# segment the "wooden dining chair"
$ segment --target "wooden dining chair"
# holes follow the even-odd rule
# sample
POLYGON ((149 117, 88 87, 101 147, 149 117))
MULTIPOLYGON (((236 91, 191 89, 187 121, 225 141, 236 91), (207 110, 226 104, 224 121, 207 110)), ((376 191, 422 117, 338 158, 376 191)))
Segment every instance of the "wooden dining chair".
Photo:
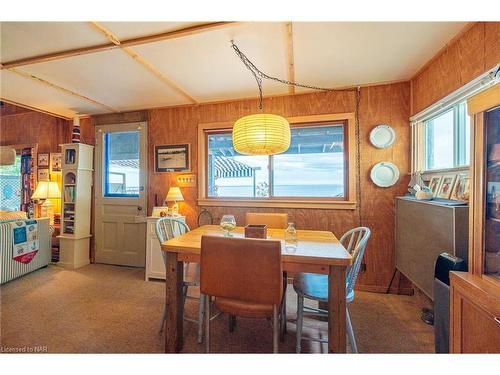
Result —
MULTIPOLYGON (((308 273, 299 273, 294 277, 293 286, 297 294, 297 319, 296 342, 296 352, 301 353, 301 342, 303 339, 311 341, 326 342, 328 341, 323 339, 307 338, 302 338, 303 318, 304 312, 315 315, 324 316, 328 316, 328 311, 321 309, 312 308, 304 305, 304 298, 320 302, 328 302, 328 275, 308 273)), ((346 249, 352 255, 352 265, 347 269, 346 278, 346 319, 347 331, 353 354, 358 352, 348 306, 354 299, 354 286, 361 266, 362 260, 367 243, 371 233, 370 229, 365 227, 360 227, 349 230, 339 240, 346 249)))
POLYGON ((265 224, 268 228, 275 229, 286 229, 288 225, 288 215, 285 213, 246 213, 245 220, 245 225, 254 224, 265 224))
POLYGON ((223 313, 244 318, 272 318, 273 330, 273 352, 278 353, 278 339, 279 325, 280 306, 283 296, 281 253, 281 241, 207 236, 203 236, 201 240, 201 270, 200 281, 201 293, 205 294, 205 338, 206 352, 210 352, 210 320, 209 318, 211 297, 215 297, 215 306, 223 313))
MULTIPOLYGON (((188 225, 178 219, 167 217, 157 219, 156 228, 157 237, 160 243, 164 242, 190 231, 188 225)), ((189 271, 190 263, 185 263, 184 270, 183 292, 184 304, 187 297, 189 287, 199 286, 199 281, 200 269, 199 264, 194 264, 195 268, 194 276, 191 280, 187 280, 189 271)), ((184 317, 185 320, 198 324, 198 342, 201 343, 203 338, 203 327, 204 305, 204 297, 201 293, 199 298, 198 319, 196 320, 184 317)), ((167 313, 166 306, 164 306, 160 326, 159 334, 162 334, 166 319, 167 313)), ((167 252, 161 251, 165 267, 167 263, 167 252)))

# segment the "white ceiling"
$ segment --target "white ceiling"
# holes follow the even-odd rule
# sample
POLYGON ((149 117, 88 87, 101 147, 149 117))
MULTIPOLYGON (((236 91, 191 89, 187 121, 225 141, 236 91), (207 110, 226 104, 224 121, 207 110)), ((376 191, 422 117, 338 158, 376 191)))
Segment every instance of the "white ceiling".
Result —
MULTIPOLYGON (((464 22, 387 23, 351 22, 293 22, 293 45, 295 78, 298 82, 327 87, 340 87, 409 79, 434 55, 465 26, 464 22)), ((1 82, 0 93, 1 98, 69 117, 77 113, 92 114, 185 104, 190 103, 189 99, 120 49, 99 52, 17 67, 18 73, 3 68, 0 75, 1 82), (21 76, 19 72, 41 78, 50 84, 21 76)), ((270 75, 286 79, 288 73, 286 31, 284 23, 255 23, 237 24, 188 36, 133 46, 132 50, 137 53, 165 77, 198 102, 205 102, 258 96, 255 80, 230 47, 231 38, 258 68, 270 75)), ((2 63, 39 55, 109 43, 109 39, 88 23, 80 22, 1 22, 0 27, 1 40, 0 59, 2 63)), ((198 23, 174 22, 103 22, 99 24, 114 34, 120 41, 189 27, 198 23)), ((287 93, 287 86, 264 80, 264 95, 287 93)))

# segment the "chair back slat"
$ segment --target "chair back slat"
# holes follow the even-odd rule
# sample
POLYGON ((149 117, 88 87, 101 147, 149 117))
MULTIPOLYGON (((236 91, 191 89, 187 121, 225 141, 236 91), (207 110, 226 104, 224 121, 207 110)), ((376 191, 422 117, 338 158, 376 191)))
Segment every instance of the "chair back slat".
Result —
POLYGON ((370 229, 366 227, 358 227, 350 230, 341 237, 340 241, 352 257, 352 262, 347 271, 346 278, 346 294, 350 294, 354 289, 358 274, 361 267, 363 257, 369 237, 370 237, 371 233, 370 229))
POLYGON ((247 302, 266 304, 279 304, 281 299, 283 287, 282 278, 281 253, 281 241, 207 236, 202 236, 201 243, 201 268, 200 283, 201 293, 212 296, 239 300, 247 302))
MULTIPOLYGON (((164 217, 157 220, 155 231, 160 244, 173 238, 180 235, 184 234, 190 230, 187 224, 180 220, 175 218, 168 217, 164 217)), ((166 253, 162 250, 162 256, 165 263, 166 263, 166 253)))

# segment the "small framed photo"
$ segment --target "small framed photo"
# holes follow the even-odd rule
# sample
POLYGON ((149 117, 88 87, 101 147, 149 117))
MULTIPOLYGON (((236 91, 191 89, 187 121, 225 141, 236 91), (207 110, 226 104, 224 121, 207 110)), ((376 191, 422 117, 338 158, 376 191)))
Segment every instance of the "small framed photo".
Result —
POLYGON ((37 180, 40 181, 49 181, 49 177, 50 177, 48 168, 38 168, 37 171, 37 180))
POLYGON ((155 172, 185 172, 190 171, 190 144, 177 144, 175 145, 165 145, 155 146, 155 172))
POLYGON ((451 174, 449 175, 444 175, 443 174, 441 183, 439 187, 437 196, 438 198, 449 199, 451 195, 457 175, 455 174, 451 174))
POLYGON ((452 191, 450 199, 462 201, 467 201, 469 200, 470 188, 470 178, 468 174, 458 174, 456 180, 455 184, 452 191))
POLYGON ((428 185, 430 189, 435 197, 437 196, 439 187, 443 176, 439 175, 438 176, 434 176, 430 178, 429 185, 428 185))
POLYGON ((50 156, 50 167, 51 171, 61 171, 62 163, 62 154, 60 153, 51 153, 50 156))
POLYGON ((42 167, 49 167, 49 153, 39 153, 38 156, 38 161, 37 166, 42 167))

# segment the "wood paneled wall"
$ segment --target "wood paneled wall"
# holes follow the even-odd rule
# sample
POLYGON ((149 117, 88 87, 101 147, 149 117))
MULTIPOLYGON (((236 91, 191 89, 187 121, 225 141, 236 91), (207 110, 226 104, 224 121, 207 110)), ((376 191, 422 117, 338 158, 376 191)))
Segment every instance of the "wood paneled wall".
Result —
POLYGON ((71 125, 69 121, 46 114, 4 103, 0 117, 0 145, 23 144, 38 144, 38 153, 60 152, 59 144, 71 141, 71 125))
MULTIPOLYGON (((214 207, 208 208, 217 222, 224 213, 233 213, 238 223, 243 224, 245 211, 270 212, 286 212, 299 229, 309 229, 330 230, 339 236, 349 229, 359 225, 359 214, 361 214, 361 224, 372 228, 372 236, 365 256, 366 272, 360 275, 359 284, 366 290, 385 291, 394 270, 394 198, 405 193, 409 179, 408 174, 410 170, 410 129, 408 120, 410 112, 410 83, 395 84, 366 87, 361 89, 360 120, 361 199, 357 210, 273 209, 214 207), (377 188, 369 178, 371 168, 379 161, 391 161, 399 167, 402 179, 394 186, 389 188, 377 188), (397 141, 391 148, 384 150, 375 149, 369 142, 369 132, 375 126, 383 123, 392 125, 397 135, 397 141)), ((151 110, 148 128, 149 167, 148 196, 148 214, 155 204, 155 195, 159 203, 163 201, 170 185, 175 185, 176 173, 154 173, 154 145, 177 143, 190 143, 193 173, 197 172, 198 163, 197 146, 197 123, 233 121, 244 115, 255 113, 258 104, 256 100, 244 100, 225 103, 157 109, 151 110)), ((267 98, 264 103, 265 111, 287 117, 350 112, 355 112, 355 93, 319 93, 267 98)), ((186 201, 180 204, 180 211, 187 216, 187 222, 191 227, 195 227, 200 209, 197 205, 197 188, 181 188, 186 201)))
POLYGON ((417 113, 454 91, 494 66, 500 62, 500 22, 478 22, 471 25, 454 39, 421 69, 412 80, 412 114, 417 113))

